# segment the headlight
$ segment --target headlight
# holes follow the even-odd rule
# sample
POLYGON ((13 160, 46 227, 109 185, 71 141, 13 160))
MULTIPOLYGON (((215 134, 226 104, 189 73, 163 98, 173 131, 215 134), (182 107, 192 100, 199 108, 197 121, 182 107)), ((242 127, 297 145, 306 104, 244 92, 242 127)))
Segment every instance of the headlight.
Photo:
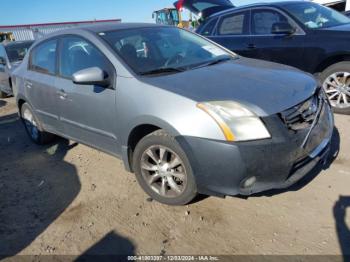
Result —
POLYGON ((271 138, 271 136, 261 119, 249 110, 240 104, 235 102, 229 101, 215 101, 209 102, 200 103, 196 106, 204 111, 210 115, 217 123, 223 132, 227 141, 242 141, 257 140, 271 138))

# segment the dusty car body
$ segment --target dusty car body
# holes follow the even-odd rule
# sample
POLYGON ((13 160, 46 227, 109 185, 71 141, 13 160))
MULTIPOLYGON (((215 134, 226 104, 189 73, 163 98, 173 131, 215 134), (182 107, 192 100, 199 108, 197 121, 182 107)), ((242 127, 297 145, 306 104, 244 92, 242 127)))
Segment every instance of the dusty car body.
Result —
POLYGON ((189 203, 197 193, 220 196, 241 194, 246 195, 274 188, 286 187, 298 181, 327 157, 334 124, 332 112, 324 93, 312 76, 290 67, 241 57, 206 39, 182 29, 164 26, 145 24, 121 24, 116 26, 99 26, 57 33, 36 43, 15 73, 15 93, 20 113, 28 133, 33 141, 40 144, 49 141, 53 134, 83 143, 123 159, 126 169, 135 173, 142 188, 153 198, 165 204, 179 205, 189 203))

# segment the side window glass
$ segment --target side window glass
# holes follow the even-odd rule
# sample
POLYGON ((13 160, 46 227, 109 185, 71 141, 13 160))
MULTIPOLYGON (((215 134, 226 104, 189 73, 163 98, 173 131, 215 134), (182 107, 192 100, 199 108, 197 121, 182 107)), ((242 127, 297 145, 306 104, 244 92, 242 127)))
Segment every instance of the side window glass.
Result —
POLYGON ((273 26, 275 23, 284 22, 288 22, 288 19, 278 12, 277 11, 269 10, 259 10, 257 11, 253 11, 252 14, 252 33, 256 35, 267 35, 271 34, 273 26))
POLYGON ((205 26, 204 27, 201 33, 201 35, 205 36, 209 36, 212 35, 218 19, 214 19, 212 20, 205 26))
POLYGON ((73 74, 81 70, 93 67, 98 67, 106 72, 110 73, 112 72, 110 63, 102 53, 102 52, 90 43, 83 39, 79 37, 67 37, 62 39, 62 46, 60 54, 60 59, 59 74, 66 78, 71 78, 73 74))
POLYGON ((57 44, 57 40, 52 40, 50 41, 44 42, 44 43, 36 47, 31 53, 30 69, 36 71, 48 74, 55 74, 56 70, 56 56, 57 44))
POLYGON ((219 26, 219 35, 241 35, 246 33, 245 26, 245 21, 246 13, 240 13, 238 14, 233 14, 222 18, 222 20, 219 26))

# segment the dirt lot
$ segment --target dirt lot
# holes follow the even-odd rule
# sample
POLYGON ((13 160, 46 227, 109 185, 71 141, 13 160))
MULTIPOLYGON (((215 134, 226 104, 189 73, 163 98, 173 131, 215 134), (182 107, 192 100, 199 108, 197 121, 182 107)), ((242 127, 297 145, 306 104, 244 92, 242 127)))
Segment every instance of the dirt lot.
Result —
MULTIPOLYGON (((236 254, 329 254, 350 254, 350 116, 336 116, 336 125, 340 134, 340 153, 330 167, 317 174, 311 174, 308 178, 288 190, 271 192, 246 199, 234 197, 223 199, 211 197, 202 199, 189 206, 181 207, 169 207, 154 202, 149 202, 132 175, 124 171, 122 162, 110 156, 92 149, 62 139, 47 147, 34 146, 27 137, 16 113, 14 98, 0 100, 0 254, 8 256, 18 254, 42 255, 61 254, 71 255, 92 254, 204 254, 213 255, 236 254)), ((339 138, 335 137, 336 145, 339 138)))

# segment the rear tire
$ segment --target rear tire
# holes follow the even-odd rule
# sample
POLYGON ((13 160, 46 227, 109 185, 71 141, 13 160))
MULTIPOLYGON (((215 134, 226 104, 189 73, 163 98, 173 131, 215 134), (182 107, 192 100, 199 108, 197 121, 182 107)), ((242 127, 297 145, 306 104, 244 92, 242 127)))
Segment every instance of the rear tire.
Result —
POLYGON ((345 62, 340 62, 332 65, 325 69, 320 75, 320 79, 322 86, 326 92, 329 100, 335 113, 344 114, 350 114, 350 62, 344 61, 345 62))
POLYGON ((24 103, 21 108, 21 118, 24 125, 27 133, 33 142, 39 145, 44 145, 49 143, 52 142, 55 137, 56 136, 52 134, 44 131, 41 124, 38 119, 35 115, 33 110, 29 104, 25 103, 24 103))
POLYGON ((161 203, 168 205, 185 205, 192 201, 197 196, 197 188, 189 161, 185 153, 175 139, 164 131, 158 130, 143 138, 137 145, 133 155, 133 165, 138 182, 145 192, 153 199, 161 203))

